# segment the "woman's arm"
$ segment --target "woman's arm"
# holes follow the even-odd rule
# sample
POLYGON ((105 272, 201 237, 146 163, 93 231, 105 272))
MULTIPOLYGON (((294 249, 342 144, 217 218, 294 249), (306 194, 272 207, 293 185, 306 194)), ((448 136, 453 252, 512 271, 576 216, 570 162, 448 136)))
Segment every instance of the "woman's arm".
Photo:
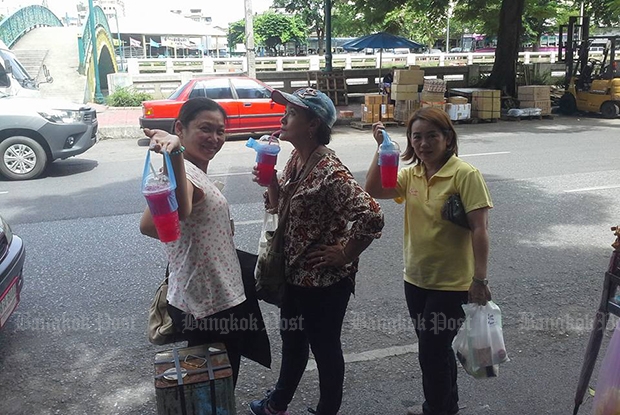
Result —
POLYGON ((142 234, 151 237, 155 239, 159 239, 159 237, 150 212, 148 206, 143 213, 140 222, 140 230, 142 234))
POLYGON ((482 208, 471 211, 467 215, 468 221, 471 229, 474 260, 474 274, 472 283, 469 290, 469 301, 477 303, 481 305, 485 305, 487 301, 491 299, 491 292, 486 284, 487 278, 487 271, 489 252, 488 219, 488 208, 482 208))
MULTIPOLYGON (((366 176, 365 191, 369 193, 372 197, 380 199, 393 199, 399 197, 398 191, 394 188, 386 189, 382 187, 381 182, 380 168, 378 165, 378 152, 375 152, 366 176)), ((383 141, 383 132, 384 128, 383 123, 379 122, 374 124, 373 125, 373 136, 379 146, 383 141)))

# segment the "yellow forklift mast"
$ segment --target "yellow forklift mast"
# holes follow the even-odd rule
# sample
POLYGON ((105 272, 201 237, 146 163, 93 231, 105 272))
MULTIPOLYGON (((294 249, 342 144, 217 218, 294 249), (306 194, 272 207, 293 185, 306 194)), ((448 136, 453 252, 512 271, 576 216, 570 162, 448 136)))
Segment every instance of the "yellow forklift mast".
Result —
POLYGON ((589 36, 589 18, 585 15, 581 24, 577 23, 578 16, 570 16, 568 25, 560 27, 560 38, 558 54, 559 61, 563 61, 566 67, 565 84, 565 92, 559 102, 560 112, 570 115, 578 111, 600 113, 606 118, 617 118, 620 113, 620 61, 615 59, 619 54, 615 48, 620 48, 620 36, 589 36), (590 47, 594 41, 604 42, 603 59, 601 60, 590 57, 590 47), (564 32, 565 28, 567 36, 564 43, 564 32))

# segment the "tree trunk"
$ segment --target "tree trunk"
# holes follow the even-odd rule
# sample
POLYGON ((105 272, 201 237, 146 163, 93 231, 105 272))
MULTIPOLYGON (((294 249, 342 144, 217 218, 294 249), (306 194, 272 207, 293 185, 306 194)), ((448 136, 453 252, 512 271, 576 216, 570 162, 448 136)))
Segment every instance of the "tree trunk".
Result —
POLYGON ((325 31, 320 28, 316 29, 318 44, 318 55, 323 57, 324 53, 324 32, 325 31))
POLYGON ((497 47, 495 53, 495 60, 491 74, 485 83, 485 87, 502 90, 506 94, 512 96, 516 96, 516 68, 522 30, 522 19, 524 8, 525 0, 502 0, 502 4, 500 14, 499 29, 497 47))

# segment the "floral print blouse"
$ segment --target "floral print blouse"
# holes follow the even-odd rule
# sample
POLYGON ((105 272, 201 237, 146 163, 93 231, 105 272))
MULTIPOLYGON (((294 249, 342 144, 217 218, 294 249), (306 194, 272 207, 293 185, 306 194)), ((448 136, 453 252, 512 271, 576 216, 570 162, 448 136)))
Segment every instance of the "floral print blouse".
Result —
MULTIPOLYGON (((348 169, 330 149, 298 187, 290 202, 289 214, 284 237, 284 247, 287 283, 305 287, 328 287, 348 277, 353 282, 358 269, 358 259, 342 267, 320 267, 314 268, 307 263, 307 254, 320 245, 333 245, 339 242, 344 246, 351 239, 379 238, 384 224, 384 218, 379 204, 357 183, 348 169)), ((295 167, 301 164, 298 152, 294 150, 284 169, 282 176, 279 180, 280 189, 277 213, 281 215, 285 200, 290 198, 301 172, 295 167)), ((267 194, 265 194, 266 206, 268 208, 267 194)))

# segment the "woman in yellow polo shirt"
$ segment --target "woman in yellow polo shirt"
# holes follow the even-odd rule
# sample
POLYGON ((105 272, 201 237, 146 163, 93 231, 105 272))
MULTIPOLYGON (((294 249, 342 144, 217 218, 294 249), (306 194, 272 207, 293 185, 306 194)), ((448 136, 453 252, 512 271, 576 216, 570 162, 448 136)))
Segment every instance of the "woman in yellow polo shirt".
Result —
MULTIPOLYGON (((492 297, 486 283, 489 246, 488 229, 488 211, 493 205, 482 174, 474 167, 458 158, 457 135, 447 114, 443 110, 428 107, 418 110, 407 123, 407 146, 401 158, 412 165, 399 170, 396 188, 382 188, 376 153, 367 174, 365 191, 377 199, 394 199, 405 204, 404 230, 405 296, 419 342, 419 360, 423 376, 424 404, 410 409, 408 415, 452 415, 458 413, 457 367, 451 344, 464 318, 462 303, 473 302, 484 305, 492 297), (455 224, 442 218, 441 210, 449 196, 459 193, 466 213, 469 229, 455 224)), ((379 145, 383 140, 383 124, 377 122, 373 127, 373 136, 379 145)))

